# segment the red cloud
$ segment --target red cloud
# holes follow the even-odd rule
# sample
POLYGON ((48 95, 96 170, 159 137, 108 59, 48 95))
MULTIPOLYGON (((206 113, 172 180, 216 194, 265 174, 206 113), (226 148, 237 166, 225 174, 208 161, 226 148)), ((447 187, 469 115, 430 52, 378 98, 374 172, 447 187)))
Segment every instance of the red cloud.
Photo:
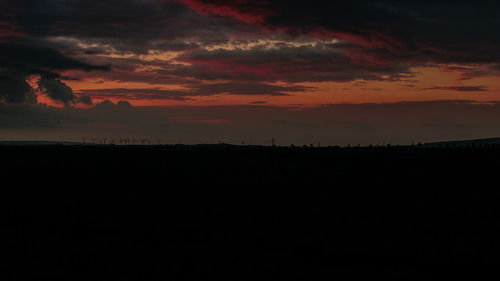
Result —
POLYGON ((266 3, 262 1, 251 1, 252 7, 250 9, 248 1, 244 0, 233 1, 229 4, 224 1, 213 1, 191 0, 178 0, 185 3, 190 8, 203 15, 214 15, 232 18, 249 24, 262 23, 266 16, 270 14, 270 12, 264 8, 258 8, 266 3))
POLYGON ((276 71, 272 68, 272 64, 260 65, 247 65, 236 60, 231 58, 218 58, 216 59, 206 59, 202 60, 192 59, 186 59, 185 61, 189 63, 193 64, 201 68, 205 71, 209 72, 216 73, 251 74, 259 76, 267 77, 276 75, 276 71))
POLYGON ((295 33, 299 30, 303 33, 320 38, 338 38, 371 47, 400 48, 406 48, 405 44, 396 38, 387 34, 373 30, 357 27, 350 27, 354 30, 346 31, 336 31, 321 27, 305 27, 276 25, 266 22, 267 17, 276 14, 271 10, 271 6, 267 1, 257 0, 237 0, 233 1, 219 0, 177 0, 184 3, 190 8, 203 15, 215 15, 234 19, 251 24, 259 24, 264 31, 268 31, 290 33, 295 33))
POLYGON ((19 31, 19 27, 13 24, 8 22, 0 21, 0 38, 3 37, 17 37, 25 35, 19 31))

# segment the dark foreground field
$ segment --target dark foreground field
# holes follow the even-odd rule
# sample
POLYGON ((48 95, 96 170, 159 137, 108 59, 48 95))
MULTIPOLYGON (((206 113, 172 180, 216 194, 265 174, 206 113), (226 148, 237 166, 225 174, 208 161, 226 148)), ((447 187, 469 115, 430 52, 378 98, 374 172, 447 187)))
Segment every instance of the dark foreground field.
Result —
POLYGON ((371 148, 270 148, 220 146, 184 147, 42 146, 0 147, 1 205, 2 255, 7 258, 0 270, 0 280, 325 280, 496 280, 500 257, 498 178, 500 148, 433 148, 411 147, 371 148))

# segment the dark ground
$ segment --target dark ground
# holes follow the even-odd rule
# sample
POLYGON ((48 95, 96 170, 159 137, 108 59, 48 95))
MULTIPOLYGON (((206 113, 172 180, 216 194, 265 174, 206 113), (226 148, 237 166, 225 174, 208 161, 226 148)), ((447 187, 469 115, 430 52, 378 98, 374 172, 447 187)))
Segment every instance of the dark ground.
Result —
POLYGON ((1 194, 2 255, 8 259, 0 267, 0 280, 323 280, 496 280, 500 261, 498 177, 500 147, 452 148, 399 147, 381 148, 271 148, 218 146, 182 147, 43 146, 2 146, 0 150, 1 194))

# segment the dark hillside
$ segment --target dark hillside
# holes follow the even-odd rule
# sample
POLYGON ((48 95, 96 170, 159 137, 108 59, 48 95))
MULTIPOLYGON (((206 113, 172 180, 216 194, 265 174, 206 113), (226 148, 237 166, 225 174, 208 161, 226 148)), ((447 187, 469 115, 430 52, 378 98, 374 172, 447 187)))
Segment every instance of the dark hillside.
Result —
POLYGON ((6 280, 330 280, 481 280, 496 272, 500 261, 499 205, 496 182, 500 160, 500 148, 494 146, 469 148, 380 147, 366 148, 289 148, 218 146, 168 146, 134 147, 108 146, 7 146, 1 147, 0 174, 6 184, 1 187, 2 225, 6 249, 2 254, 10 259, 1 271, 6 280))

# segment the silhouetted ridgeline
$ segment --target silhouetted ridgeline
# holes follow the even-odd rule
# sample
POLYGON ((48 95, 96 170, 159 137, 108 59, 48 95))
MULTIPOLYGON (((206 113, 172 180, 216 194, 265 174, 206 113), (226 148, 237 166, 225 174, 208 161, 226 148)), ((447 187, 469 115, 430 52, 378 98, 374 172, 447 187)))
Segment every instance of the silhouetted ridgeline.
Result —
POLYGON ((10 258, 0 271, 5 280, 338 280, 490 280, 499 264, 500 243, 498 229, 499 206, 496 180, 500 159, 500 148, 495 146, 462 148, 410 147, 334 148, 299 148, 216 146, 50 146, 0 146, 0 173, 4 183, 1 190, 2 222, 8 250, 1 251, 10 258))
POLYGON ((500 146, 500 138, 488 138, 486 139, 465 140, 453 141, 447 141, 428 143, 423 146, 430 147, 453 147, 458 148, 471 147, 500 146))

